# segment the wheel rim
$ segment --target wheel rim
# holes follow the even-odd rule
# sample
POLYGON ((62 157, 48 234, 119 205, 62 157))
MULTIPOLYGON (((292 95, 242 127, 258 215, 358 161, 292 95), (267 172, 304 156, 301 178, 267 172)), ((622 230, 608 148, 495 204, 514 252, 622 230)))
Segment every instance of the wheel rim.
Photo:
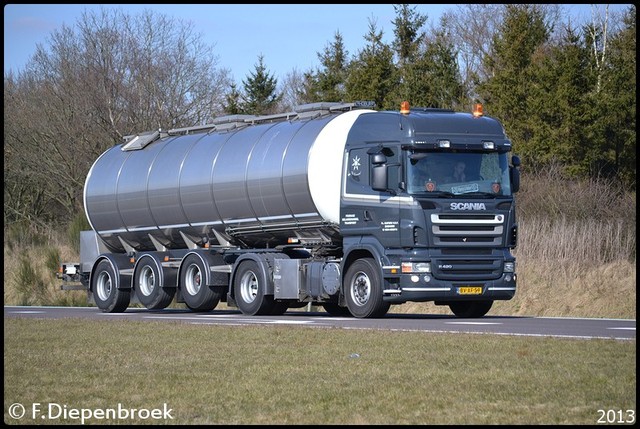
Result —
POLYGON ((186 272, 185 285, 187 290, 190 295, 197 295, 201 288, 202 276, 201 271, 197 265, 194 264, 189 266, 186 272))
POLYGON ((110 297, 112 289, 112 280, 110 274, 106 271, 101 271, 98 277, 96 284, 96 292, 101 301, 106 301, 110 297))
POLYGON ((240 290, 241 296, 243 301, 247 303, 252 303, 256 299, 258 292, 258 282, 257 277, 253 271, 249 271, 244 273, 241 279, 240 286, 240 290))
POLYGON ((352 300, 356 305, 361 306, 365 305, 368 301, 371 295, 371 283, 370 279, 366 273, 359 271, 355 275, 351 283, 350 292, 352 300))
POLYGON ((144 266, 142 270, 139 278, 139 282, 138 286, 141 293, 146 296, 150 296, 155 288, 155 275, 152 268, 149 266, 144 266))

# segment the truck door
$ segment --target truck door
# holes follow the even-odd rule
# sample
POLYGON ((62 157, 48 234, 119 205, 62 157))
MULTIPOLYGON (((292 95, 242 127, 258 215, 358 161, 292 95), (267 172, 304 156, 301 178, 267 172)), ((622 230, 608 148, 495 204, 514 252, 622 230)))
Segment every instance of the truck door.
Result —
POLYGON ((388 176, 390 187, 394 189, 386 192, 374 191, 371 186, 373 167, 370 147, 349 150, 345 163, 345 171, 341 210, 341 231, 343 236, 372 236, 385 246, 397 246, 399 242, 399 207, 395 192, 398 182, 399 173, 397 152, 387 151, 388 176))

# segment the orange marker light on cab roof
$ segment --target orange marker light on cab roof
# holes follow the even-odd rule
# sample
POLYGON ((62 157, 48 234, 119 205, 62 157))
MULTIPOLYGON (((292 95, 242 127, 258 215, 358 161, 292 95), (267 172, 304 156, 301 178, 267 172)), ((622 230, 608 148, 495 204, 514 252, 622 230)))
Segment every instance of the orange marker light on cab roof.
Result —
POLYGON ((410 106, 408 101, 402 101, 400 107, 400 113, 402 114, 406 114, 410 113, 410 106))
POLYGON ((474 117, 478 117, 483 116, 483 108, 482 104, 478 103, 474 105, 473 114, 474 117))

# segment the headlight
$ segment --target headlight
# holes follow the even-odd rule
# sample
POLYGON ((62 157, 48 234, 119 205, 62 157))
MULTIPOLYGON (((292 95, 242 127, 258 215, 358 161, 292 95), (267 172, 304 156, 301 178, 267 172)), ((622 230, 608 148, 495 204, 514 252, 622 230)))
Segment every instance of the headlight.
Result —
POLYGON ((506 272, 512 273, 515 272, 515 262, 505 262, 503 271, 506 272))
POLYGON ((402 273, 431 273, 431 267, 429 262, 403 262, 401 265, 402 273))

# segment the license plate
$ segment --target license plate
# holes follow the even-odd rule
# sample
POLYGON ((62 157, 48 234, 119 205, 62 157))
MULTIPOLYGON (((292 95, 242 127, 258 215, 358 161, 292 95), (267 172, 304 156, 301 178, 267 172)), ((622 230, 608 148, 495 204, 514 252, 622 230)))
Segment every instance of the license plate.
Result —
POLYGON ((478 286, 467 286, 463 287, 459 287, 457 292, 461 295, 478 295, 482 294, 483 290, 483 288, 478 286))

